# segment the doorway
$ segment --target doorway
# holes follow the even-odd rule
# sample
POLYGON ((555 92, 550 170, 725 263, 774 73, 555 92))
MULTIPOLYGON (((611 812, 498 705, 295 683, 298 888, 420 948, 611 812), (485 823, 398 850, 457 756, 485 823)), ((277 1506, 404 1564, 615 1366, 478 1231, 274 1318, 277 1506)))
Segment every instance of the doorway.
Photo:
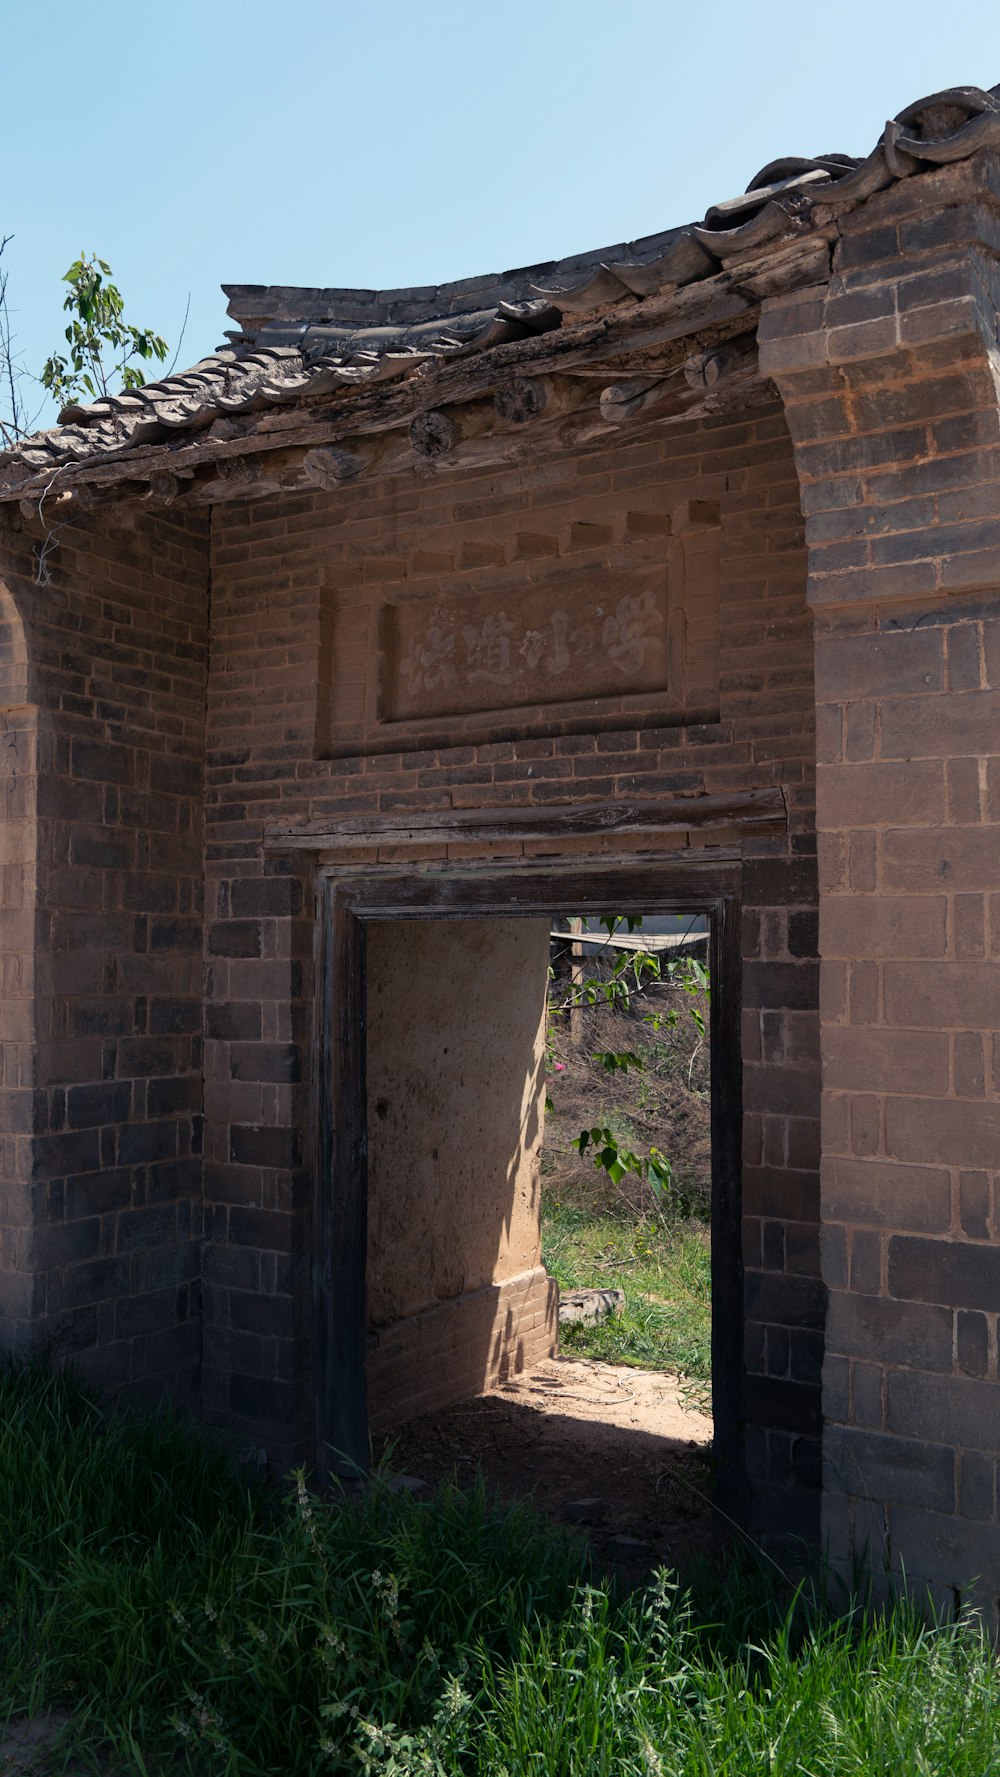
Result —
MULTIPOLYGON (((369 1447, 369 1212, 372 1207, 369 1151, 384 1176, 395 1111, 390 1093, 368 1090, 369 1011, 391 1040, 379 1065, 392 1068, 392 1043, 425 1061, 429 1054, 445 1091, 435 1111, 430 1102, 426 1161, 441 1169, 441 1137, 455 1111, 468 1121, 468 1100, 484 1070, 473 1067, 471 1088, 461 1054, 444 1056, 445 1027, 429 1016, 416 979, 408 1017, 387 1020, 384 1004, 393 972, 385 963, 394 956, 396 980, 406 978, 415 947, 405 943, 404 927, 450 924, 458 945, 431 941, 428 953, 440 966, 451 950, 476 949, 476 935, 491 931, 504 940, 493 953, 494 987, 480 1013, 480 1032, 503 1037, 502 1000, 521 1006, 519 1035, 506 1044, 507 1059, 515 1058, 501 1100, 500 1154, 509 1144, 511 1115, 521 1119, 518 1152, 524 1159, 531 1147, 532 1094, 538 1094, 538 1029, 545 998, 518 989, 537 972, 535 952, 554 915, 598 916, 609 907, 626 907, 638 914, 706 915, 711 975, 711 1151, 712 1378, 716 1498, 730 1516, 742 1516, 746 1493, 743 1453, 743 1301, 740 1214, 739 865, 727 860, 681 864, 491 866, 407 876, 388 870, 324 877, 318 1176, 327 1184, 317 1192, 315 1273, 317 1323, 316 1420, 321 1473, 365 1469, 369 1447)), ((445 1260, 461 1270, 459 1229, 453 1215, 440 1219, 433 1267, 445 1260), (439 1235, 450 1228, 452 1253, 439 1235)), ((505 1173, 502 1188, 508 1195, 504 1240, 519 1239, 515 1201, 530 1174, 530 1163, 520 1182, 505 1173)), ((413 1281, 379 1276, 375 1265, 374 1290, 404 1289, 397 1302, 413 1304, 413 1281)), ((460 1046, 467 1058, 480 1047, 466 1020, 460 1046)), ((479 1243, 479 1272, 497 1230, 493 1204, 490 1239, 479 1243)), ((480 1118, 480 1141, 493 1139, 480 1118)))

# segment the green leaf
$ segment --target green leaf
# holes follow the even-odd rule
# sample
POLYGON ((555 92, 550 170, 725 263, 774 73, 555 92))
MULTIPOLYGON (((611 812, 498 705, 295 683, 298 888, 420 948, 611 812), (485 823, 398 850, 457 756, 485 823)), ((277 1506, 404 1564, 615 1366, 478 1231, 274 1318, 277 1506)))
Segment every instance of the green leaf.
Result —
POLYGON ((105 260, 81 252, 62 279, 70 287, 62 305, 71 318, 64 335, 71 349, 72 370, 62 361, 57 375, 51 358, 43 371, 42 382, 65 401, 77 397, 82 389, 92 396, 114 394, 117 378, 125 389, 138 389, 145 381, 142 369, 128 361, 132 358, 165 360, 168 349, 166 342, 150 328, 139 328, 124 320, 124 297, 111 280, 111 267, 105 260))
POLYGON ((608 1073, 627 1072, 630 1068, 640 1071, 644 1070, 646 1064, 642 1057, 633 1051, 616 1052, 612 1051, 594 1052, 590 1059, 600 1062, 608 1073))

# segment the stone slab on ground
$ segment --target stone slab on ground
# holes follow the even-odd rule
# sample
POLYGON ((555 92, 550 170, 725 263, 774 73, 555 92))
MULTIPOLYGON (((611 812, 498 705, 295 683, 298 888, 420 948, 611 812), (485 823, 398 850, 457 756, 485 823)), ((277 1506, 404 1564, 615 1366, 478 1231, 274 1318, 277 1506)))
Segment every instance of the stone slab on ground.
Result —
MULTIPOLYGON (((59 1751, 59 1742, 71 1718, 67 1711, 57 1709, 33 1716, 21 1715, 0 1724, 0 1777, 57 1777, 93 1777, 94 1766, 75 1762, 65 1764, 65 1753, 59 1751)), ((109 1767, 107 1777, 112 1777, 109 1767)))
POLYGON ((625 1306, 625 1292, 621 1289, 608 1287, 579 1289, 566 1292, 560 1291, 558 1315, 560 1325, 573 1324, 593 1324, 607 1316, 622 1314, 625 1306))

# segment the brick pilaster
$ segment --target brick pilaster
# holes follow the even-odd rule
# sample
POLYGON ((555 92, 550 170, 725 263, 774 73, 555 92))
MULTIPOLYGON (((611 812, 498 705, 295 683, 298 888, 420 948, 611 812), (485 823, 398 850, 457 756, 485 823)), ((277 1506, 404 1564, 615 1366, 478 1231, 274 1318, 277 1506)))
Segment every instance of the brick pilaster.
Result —
POLYGON ((1000 1301, 998 991, 1000 839, 1000 630, 1000 448, 996 348, 1000 173, 989 156, 898 184, 844 219, 830 285, 766 304, 761 326, 762 365, 779 383, 795 448, 809 545, 809 599, 815 615, 823 1102, 821 1198, 825 1279, 830 1291, 824 1372, 824 1527, 833 1560, 847 1572, 857 1554, 932 1585, 950 1605, 974 1577, 1000 1568, 997 1311, 1000 1301))

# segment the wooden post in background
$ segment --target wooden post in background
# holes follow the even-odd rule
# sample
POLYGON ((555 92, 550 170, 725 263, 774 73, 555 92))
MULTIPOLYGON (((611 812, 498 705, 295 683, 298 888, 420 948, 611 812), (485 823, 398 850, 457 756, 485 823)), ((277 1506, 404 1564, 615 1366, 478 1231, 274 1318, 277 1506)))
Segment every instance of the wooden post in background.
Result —
MULTIPOLYGON (((580 939, 584 929, 583 917, 570 915, 567 922, 571 936, 570 955, 570 979, 571 993, 575 996, 580 990, 584 979, 583 948, 580 939)), ((582 1006, 574 1004, 570 1010, 569 1023, 571 1044, 575 1047, 579 1047, 583 1038, 583 1026, 584 1022, 582 1006)))

